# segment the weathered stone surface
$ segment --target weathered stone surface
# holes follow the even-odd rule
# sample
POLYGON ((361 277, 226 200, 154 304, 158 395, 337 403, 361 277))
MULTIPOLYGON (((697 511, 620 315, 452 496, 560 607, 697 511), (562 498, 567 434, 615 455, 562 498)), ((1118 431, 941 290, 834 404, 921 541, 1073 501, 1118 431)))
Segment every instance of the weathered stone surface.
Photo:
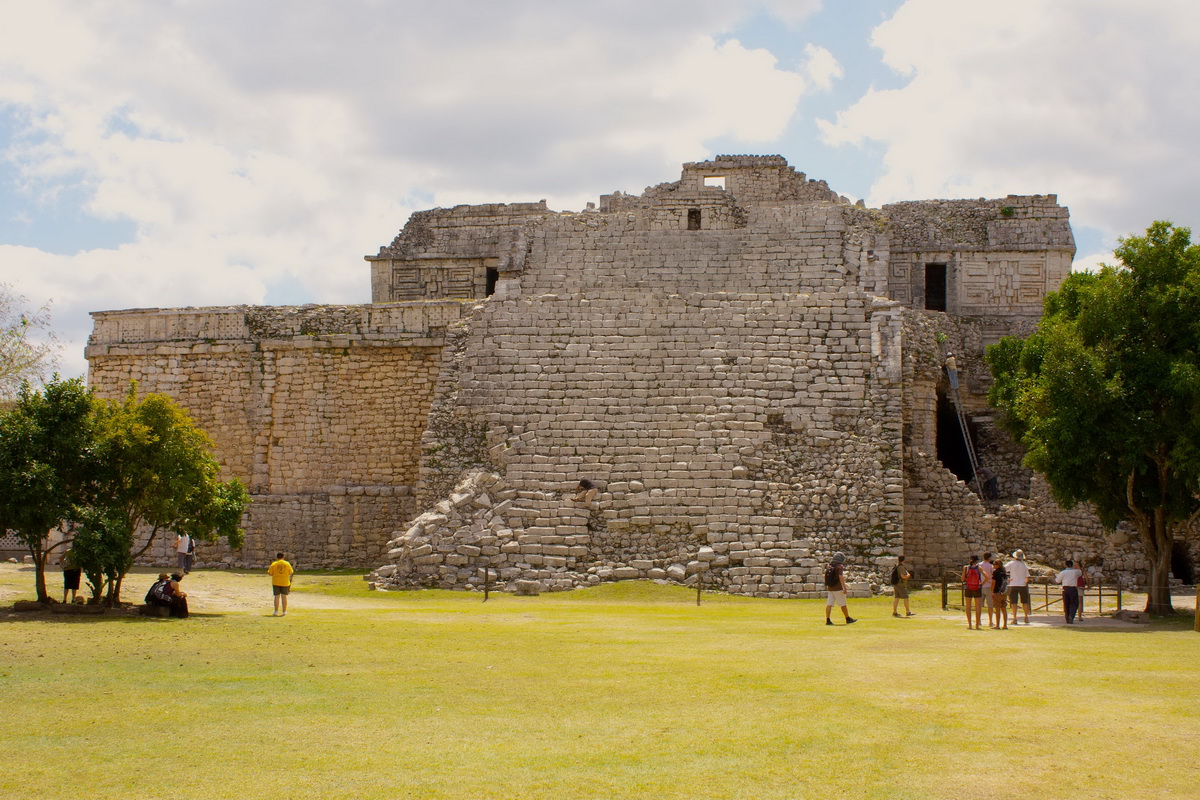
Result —
MULTIPOLYGON (((852 205, 778 156, 723 156, 684 166, 679 181, 653 186, 638 196, 614 193, 584 212, 552 212, 544 202, 466 206, 418 212, 370 262, 373 305, 149 310, 98 313, 88 352, 91 382, 104 397, 120 397, 130 381, 175 396, 213 437, 226 474, 245 480, 253 493, 243 551, 202 547, 198 563, 261 566, 283 549, 299 567, 386 564, 374 577, 381 587, 475 587, 482 568, 555 590, 607 580, 666 576, 707 564, 706 582, 733 592, 772 597, 813 595, 832 552, 845 552, 847 578, 868 588, 880 585, 901 552, 923 578, 956 567, 968 552, 1021 546, 1054 562, 1071 552, 1110 579, 1126 579, 1144 565, 1117 536, 1098 548, 1094 515, 1057 509, 1021 464, 1021 455, 986 407, 985 345, 1032 329, 1044 298, 1068 273, 1074 248, 1067 212, 1052 195, 898 203, 874 210, 852 205), (953 450, 953 397, 943 365, 951 351, 957 358, 961 401, 983 459, 1000 477, 1000 498, 984 503, 932 454, 953 450), (593 499, 572 499, 581 477, 596 484, 593 499)), ((150 561, 171 563, 169 537, 152 547, 150 561)))

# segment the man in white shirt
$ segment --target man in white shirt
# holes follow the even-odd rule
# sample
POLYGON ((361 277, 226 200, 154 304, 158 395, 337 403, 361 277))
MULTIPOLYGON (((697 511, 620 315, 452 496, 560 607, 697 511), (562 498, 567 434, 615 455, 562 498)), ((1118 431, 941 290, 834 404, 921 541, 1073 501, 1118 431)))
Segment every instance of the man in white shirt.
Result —
POLYGON ((1073 624, 1079 608, 1079 586, 1082 575, 1081 570, 1077 568, 1072 560, 1068 559, 1064 570, 1056 574, 1055 581, 1062 585, 1063 608, 1067 624, 1073 624))
POLYGON ((982 594, 982 602, 987 611, 989 622, 989 627, 993 626, 993 617, 994 615, 992 597, 994 584, 992 576, 994 568, 992 564, 992 554, 990 551, 984 553, 981 561, 978 566, 983 579, 982 594))
POLYGON ((1013 554, 1013 560, 1006 563, 1005 567, 1009 577, 1009 601, 1013 608, 1013 625, 1017 625, 1017 604, 1019 600, 1024 610, 1025 624, 1029 625, 1029 617, 1031 609, 1031 603, 1028 585, 1029 571, 1023 550, 1017 549, 1013 554))
POLYGON ((175 543, 175 549, 177 556, 177 563, 178 567, 185 575, 189 573, 192 565, 194 547, 190 536, 186 534, 178 534, 175 543))

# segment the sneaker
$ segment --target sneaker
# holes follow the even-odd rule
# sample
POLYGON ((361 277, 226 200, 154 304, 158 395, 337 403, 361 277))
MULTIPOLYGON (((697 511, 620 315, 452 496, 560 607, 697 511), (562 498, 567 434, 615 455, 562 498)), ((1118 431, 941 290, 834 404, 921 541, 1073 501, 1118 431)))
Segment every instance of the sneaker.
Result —
POLYGON ((830 625, 830 626, 834 624, 830 619, 827 619, 825 623, 826 625, 830 625))
POLYGON ((852 624, 858 621, 857 620, 856 618, 847 618, 846 620, 846 624, 852 624))

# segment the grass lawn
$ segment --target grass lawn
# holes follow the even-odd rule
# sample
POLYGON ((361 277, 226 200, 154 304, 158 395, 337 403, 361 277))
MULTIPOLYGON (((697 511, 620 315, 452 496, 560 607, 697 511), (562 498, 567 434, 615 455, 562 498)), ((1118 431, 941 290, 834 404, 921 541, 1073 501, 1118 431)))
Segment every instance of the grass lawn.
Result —
MULTIPOLYGON (((999 631, 968 631, 960 615, 941 616, 936 592, 915 593, 915 619, 893 620, 888 600, 851 600, 855 626, 824 626, 822 603, 707 595, 699 608, 691 591, 641 582, 532 598, 440 592, 368 593, 358 574, 299 575, 288 616, 273 619, 265 575, 200 572, 188 578, 195 614, 188 620, 0 614, 0 736, 6 763, 0 774, 2 798, 523 798, 987 798, 1179 798, 1200 796, 1194 764, 1200 739, 1200 638, 1187 618, 1145 626, 1037 626, 999 631), (260 599, 257 607, 206 608, 208 595, 260 599)), ((32 594, 32 573, 6 564, 0 570, 3 605, 32 594)), ((126 599, 139 599, 150 579, 144 574, 129 578, 126 599)))

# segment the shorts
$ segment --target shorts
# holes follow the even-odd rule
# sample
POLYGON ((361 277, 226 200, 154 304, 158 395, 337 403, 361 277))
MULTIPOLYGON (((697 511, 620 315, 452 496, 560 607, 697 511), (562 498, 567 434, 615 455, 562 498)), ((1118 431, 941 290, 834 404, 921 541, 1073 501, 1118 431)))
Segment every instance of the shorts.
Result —
POLYGON ((1002 611, 1006 609, 1006 593, 994 593, 991 595, 992 601, 992 607, 998 611, 1002 611))
POLYGON ((982 589, 972 589, 964 588, 964 596, 967 598, 982 598, 982 589))
POLYGON ((840 590, 827 590, 827 599, 826 603, 827 607, 831 607, 835 605, 846 607, 847 603, 846 593, 840 590))
POLYGON ((284 586, 272 585, 273 595, 289 595, 290 590, 290 586, 284 586))
POLYGON ((1028 586, 1012 586, 1009 590, 1009 597, 1010 601, 1015 607, 1018 601, 1026 605, 1030 604, 1030 595, 1028 586))
POLYGON ((902 582, 903 583, 896 584, 894 588, 894 597, 898 599, 909 599, 909 593, 906 583, 902 582))
POLYGON ((63 570, 64 590, 76 591, 80 589, 81 568, 63 570))
POLYGON ((994 594, 990 588, 991 587, 985 587, 981 589, 984 607, 991 608, 993 607, 993 600, 994 594))

